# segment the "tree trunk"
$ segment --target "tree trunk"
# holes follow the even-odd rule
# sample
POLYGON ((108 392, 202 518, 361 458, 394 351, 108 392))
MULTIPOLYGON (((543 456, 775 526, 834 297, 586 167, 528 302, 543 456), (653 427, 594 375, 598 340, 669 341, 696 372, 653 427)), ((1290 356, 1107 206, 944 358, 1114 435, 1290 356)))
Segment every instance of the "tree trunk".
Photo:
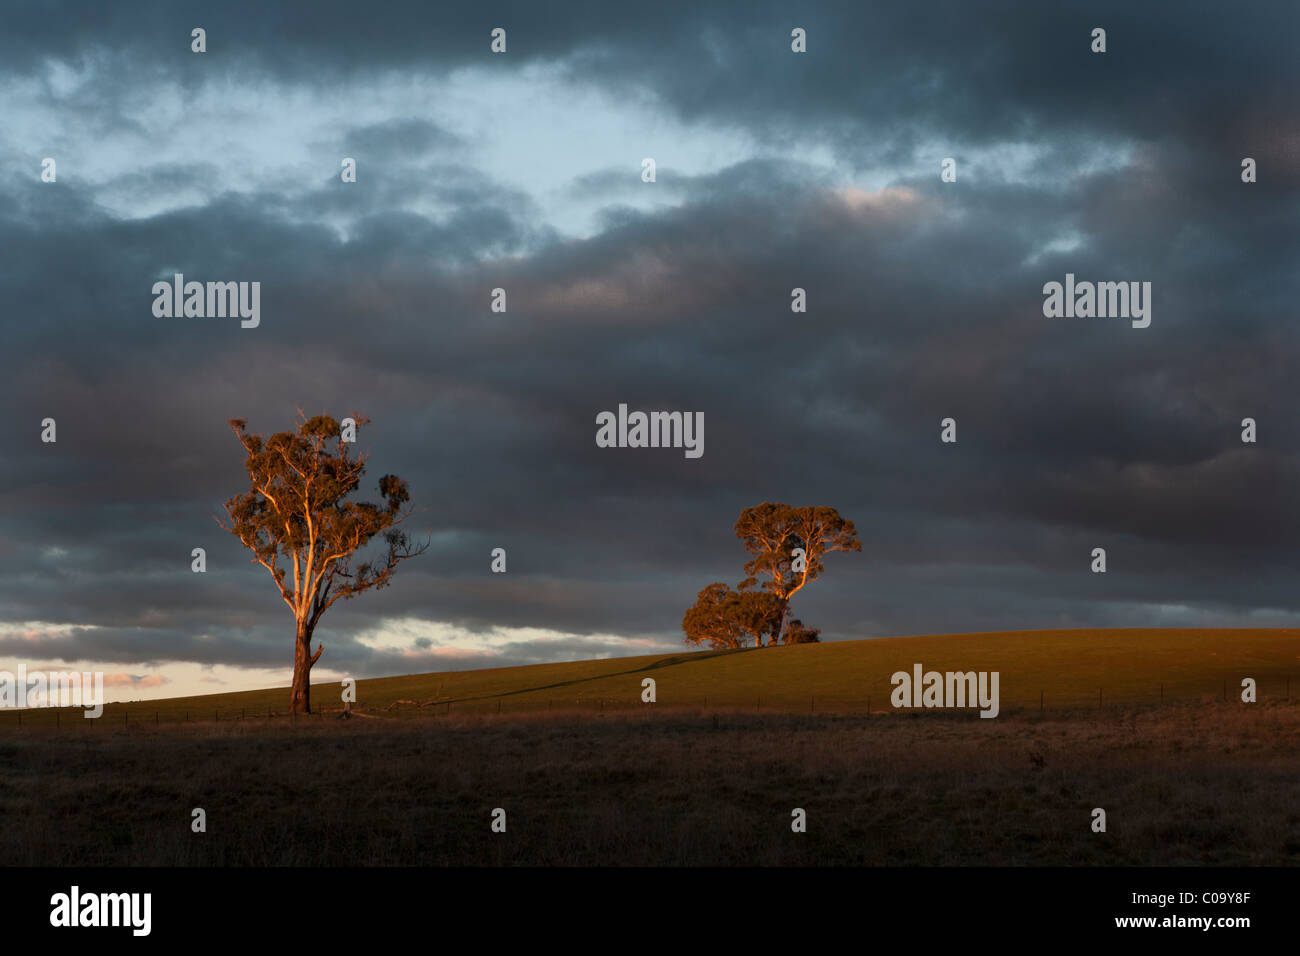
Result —
POLYGON ((296 636, 294 670, 291 694, 291 713, 310 714, 310 672, 315 661, 310 652, 310 646, 312 631, 307 627, 306 622, 299 622, 296 636))
POLYGON ((780 642, 780 637, 783 629, 788 608, 788 601, 782 600, 778 604, 779 612, 775 617, 775 623, 768 646, 777 646, 780 642))

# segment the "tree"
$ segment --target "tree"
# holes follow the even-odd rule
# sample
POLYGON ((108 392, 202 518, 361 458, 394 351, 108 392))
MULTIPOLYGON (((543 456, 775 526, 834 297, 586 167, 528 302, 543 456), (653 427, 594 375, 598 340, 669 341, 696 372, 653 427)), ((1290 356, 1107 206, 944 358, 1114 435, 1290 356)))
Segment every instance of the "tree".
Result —
POLYGON ((753 586, 761 575, 768 576, 762 587, 775 598, 776 603, 769 645, 776 644, 781 633, 791 598, 809 582, 816 579, 824 569, 823 556, 830 551, 860 551, 861 547, 854 525, 831 507, 795 507, 777 503, 766 502, 741 512, 734 531, 753 558, 743 568, 749 577, 739 585, 743 589, 753 586), (802 549, 803 555, 795 555, 796 549, 802 549))
POLYGON ((686 635, 685 643, 698 644, 707 641, 712 648, 743 648, 751 637, 757 642, 772 627, 771 619, 776 609, 775 599, 767 592, 747 590, 740 591, 729 588, 725 583, 715 582, 700 591, 696 602, 685 614, 682 627, 686 635))
MULTIPOLYGON (((343 500, 359 488, 368 455, 353 456, 350 441, 344 441, 340 424, 326 415, 308 419, 299 411, 296 431, 279 432, 266 439, 246 431, 246 419, 228 421, 246 452, 245 465, 252 485, 249 491, 225 502, 229 523, 217 522, 255 553, 252 560, 268 569, 296 622, 294 669, 290 705, 293 713, 310 713, 310 671, 323 652, 323 644, 313 653, 309 650, 313 634, 322 614, 338 600, 388 585, 398 564, 426 550, 429 544, 413 547, 407 535, 396 527, 410 515, 403 507, 410 500, 406 481, 386 474, 378 482, 383 505, 343 500), (378 560, 354 564, 354 555, 381 532, 388 547, 378 560), (293 573, 291 587, 287 573, 291 562, 293 573)), ((355 416, 357 427, 369 423, 367 418, 355 416)))
POLYGON ((820 629, 805 627, 800 619, 792 619, 785 631, 784 643, 788 645, 820 642, 820 629))

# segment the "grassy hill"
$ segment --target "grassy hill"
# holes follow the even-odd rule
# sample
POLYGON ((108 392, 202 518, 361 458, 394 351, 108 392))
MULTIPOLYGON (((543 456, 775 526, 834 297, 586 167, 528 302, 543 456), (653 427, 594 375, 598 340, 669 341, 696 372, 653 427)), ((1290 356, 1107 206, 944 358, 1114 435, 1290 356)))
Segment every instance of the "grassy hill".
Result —
MULTIPOLYGON (((596 711, 646 707, 640 700, 642 678, 655 678, 658 706, 798 712, 856 712, 889 710, 890 675, 920 662, 926 670, 999 671, 1002 709, 1092 706, 1104 705, 1183 701, 1222 696, 1238 697, 1243 676, 1256 679, 1260 700, 1300 696, 1300 631, 1292 629, 1081 629, 914 636, 730 651, 703 651, 358 680, 357 711, 392 718, 446 713, 465 714, 578 709, 596 711)), ((287 688, 106 705, 108 722, 209 721, 285 715, 287 688)), ((313 684, 313 709, 339 710, 341 684, 313 684)), ((53 711, 26 711, 24 725, 55 723, 53 711)), ((61 721, 79 718, 79 712, 64 710, 61 721)), ((2 713, 0 722, 16 721, 16 713, 2 713)))

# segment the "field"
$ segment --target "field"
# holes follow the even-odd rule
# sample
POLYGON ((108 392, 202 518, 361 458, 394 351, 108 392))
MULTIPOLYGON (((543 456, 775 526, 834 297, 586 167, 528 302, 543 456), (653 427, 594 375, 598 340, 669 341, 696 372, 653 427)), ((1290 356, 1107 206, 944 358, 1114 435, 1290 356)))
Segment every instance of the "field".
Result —
POLYGON ((1206 703, 1076 712, 1062 711, 985 720, 934 713, 910 717, 664 712, 657 714, 543 714, 284 724, 237 723, 109 729, 95 736, 43 732, 0 738, 0 848, 9 864, 422 865, 636 865, 1298 864, 1300 856, 1300 705, 1206 703), (207 813, 207 833, 190 833, 191 810, 199 806, 207 813), (1092 808, 1107 810, 1107 833, 1090 831, 1092 808), (791 833, 791 810, 807 810, 807 833, 791 833), (506 810, 507 832, 490 832, 492 810, 506 810))
MULTIPOLYGON (((889 711, 890 675, 920 662, 928 670, 999 671, 1002 709, 1058 709, 1100 704, 1138 704, 1238 697, 1243 676, 1256 679, 1260 701, 1300 697, 1300 631, 1257 629, 1119 629, 1035 631, 905 637, 733 651, 708 651, 358 680, 356 711, 389 718, 430 714, 527 713, 560 709, 616 710, 641 708, 642 678, 655 678, 658 707, 728 708, 797 713, 818 712, 856 713, 889 711)), ((278 689, 107 705, 105 724, 246 719, 286 714, 288 691, 278 689)), ((313 709, 339 711, 340 684, 313 684, 313 709)), ((22 716, 25 725, 54 724, 53 710, 32 710, 22 716)), ((82 721, 79 712, 65 709, 57 718, 62 726, 82 721)), ((19 719, 15 712, 0 712, 0 730, 19 719)))
MULTIPOLYGON (((1300 702, 1286 699, 1300 646, 1292 631, 1063 631, 916 638, 574 663, 360 682, 358 719, 267 717, 288 697, 285 690, 110 707, 98 722, 29 711, 21 728, 9 713, 0 722, 0 846, 9 864, 60 865, 1167 865, 1300 864, 1300 702), (988 721, 969 711, 892 711, 887 676, 918 661, 928 668, 1002 671, 1002 714, 988 721), (1237 697, 1241 676, 1257 679, 1261 700, 1247 705, 1237 697), (658 703, 640 703, 641 678, 657 679, 658 703), (191 833, 191 810, 206 811, 207 833, 191 833), (794 808, 807 811, 807 833, 790 831, 794 808), (1092 832, 1092 810, 1106 810, 1107 832, 1092 832), (506 810, 506 833, 489 828, 496 807, 506 810)), ((317 686, 314 700, 330 700, 330 689, 317 686)))

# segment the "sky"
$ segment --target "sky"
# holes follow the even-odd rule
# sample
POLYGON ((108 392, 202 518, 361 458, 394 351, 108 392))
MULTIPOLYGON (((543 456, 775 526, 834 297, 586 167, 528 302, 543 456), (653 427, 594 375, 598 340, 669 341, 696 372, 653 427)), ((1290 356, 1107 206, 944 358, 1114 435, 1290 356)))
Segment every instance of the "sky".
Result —
POLYGON ((746 554, 731 530, 742 509, 764 501, 833 506, 857 525, 862 553, 828 555, 824 576, 798 595, 793 612, 828 639, 1030 628, 1300 626, 1300 412, 1295 397, 1300 203, 1300 9, 1291 3, 1050 3, 415 3, 124 3, 8 3, 0 47, 0 393, 6 454, 0 457, 0 668, 104 670, 110 701, 288 685, 294 625, 267 573, 215 519, 248 482, 229 418, 265 435, 292 427, 296 414, 366 415, 367 497, 385 472, 406 478, 416 510, 406 525, 430 550, 400 567, 391 587, 334 605, 318 627, 316 681, 682 650, 681 616, 708 582, 737 583, 746 554), (596 415, 619 407, 703 413, 706 451, 596 447, 596 415), (191 280, 261 282, 261 320, 154 316, 152 285, 179 272, 191 280), (1087 280, 1151 282, 1151 322, 1044 316, 1044 285, 1087 280), (507 549, 507 573, 489 571, 496 547, 507 549), (1107 573, 1092 573, 1093 548, 1106 549, 1107 573), (492 289, 506 289, 507 312, 490 310, 492 289), (940 420, 952 417, 958 441, 941 442, 940 420), (807 312, 792 312, 792 289, 806 290, 807 312), (206 30, 206 53, 191 51, 193 28, 206 30), (56 420, 57 442, 41 441, 43 419, 56 420), (356 182, 341 181, 343 158, 356 160, 356 182), (206 550, 206 572, 191 571, 193 548, 206 550), (1241 441, 1245 417, 1256 420, 1257 442, 1241 441))

